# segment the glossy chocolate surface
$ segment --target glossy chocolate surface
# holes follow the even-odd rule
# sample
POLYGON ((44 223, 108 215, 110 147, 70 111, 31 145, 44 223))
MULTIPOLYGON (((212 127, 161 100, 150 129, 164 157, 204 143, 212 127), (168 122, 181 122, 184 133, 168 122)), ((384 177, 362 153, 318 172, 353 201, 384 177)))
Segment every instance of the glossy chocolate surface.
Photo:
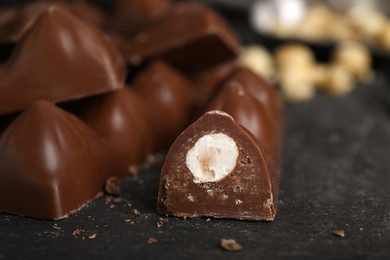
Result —
POLYGON ((112 16, 113 21, 113 25, 115 29, 129 36, 134 36, 135 34, 148 28, 156 23, 167 14, 170 9, 172 4, 172 0, 141 0, 119 0, 114 3, 113 13, 112 16))
MULTIPOLYGON (((231 117, 225 113, 213 111, 205 114, 183 132, 175 141, 167 155, 161 174, 157 209, 160 214, 171 215, 181 217, 199 217, 203 216, 219 218, 234 218, 244 220, 273 220, 275 216, 279 181, 279 173, 272 168, 264 155, 264 153, 259 147, 255 138, 231 117), (222 133, 233 139, 239 151, 235 167, 228 175, 218 181, 198 183, 194 180, 194 176, 187 166, 185 158, 188 152, 201 137, 213 133, 222 133)), ((210 156, 207 160, 214 160, 210 156)))
POLYGON ((154 140, 152 123, 150 114, 142 99, 134 93, 134 91, 128 88, 122 88, 122 89, 95 97, 91 98, 83 103, 79 111, 79 117, 86 123, 102 138, 109 149, 109 157, 110 167, 112 174, 118 177, 123 177, 127 175, 129 166, 139 166, 145 163, 147 155, 151 153, 154 145, 154 140))
POLYGON ((253 97, 242 85, 237 82, 232 82, 228 81, 207 108, 207 111, 212 110, 220 110, 225 112, 232 116, 236 121, 250 131, 254 136, 260 145, 265 151, 267 155, 276 163, 279 161, 279 153, 280 153, 278 145, 279 143, 277 134, 274 129, 273 122, 269 116, 268 116, 266 108, 253 97))
POLYGON ((263 79, 258 76, 249 69, 244 67, 237 67, 232 73, 227 80, 228 81, 233 83, 235 82, 239 84, 244 87, 247 91, 261 103, 274 124, 275 126, 275 131, 282 131, 282 108, 280 99, 277 94, 273 86, 269 84, 263 79))
POLYGON ((2 134, 0 138, 0 211, 44 219, 62 219, 77 210, 100 193, 107 175, 105 162, 106 154, 98 136, 76 117, 64 111, 45 101, 37 101, 20 115, 2 134))
POLYGON ((38 99, 42 99, 54 102, 58 102, 70 100, 114 90, 123 86, 124 72, 122 60, 116 50, 97 29, 66 12, 52 6, 40 16, 30 30, 24 36, 7 63, 0 67, 0 114, 12 112, 24 109, 38 99))
POLYGON ((197 2, 188 2, 186 3, 179 3, 174 6, 169 14, 160 22, 153 27, 137 35, 128 53, 128 62, 132 65, 138 65, 154 58, 160 58, 165 60, 174 65, 182 70, 195 70, 204 69, 209 66, 233 59, 237 54, 239 50, 239 43, 225 22, 222 17, 206 6, 197 2))
POLYGON ((153 117, 155 134, 159 143, 158 148, 166 148, 187 125, 193 113, 194 102, 192 98, 192 87, 186 78, 167 64, 161 61, 156 61, 151 64, 136 77, 133 83, 134 89, 140 96, 150 110, 153 117))
POLYGON ((17 43, 35 22, 38 17, 45 11, 46 11, 51 7, 55 7, 69 12, 86 22, 97 25, 102 25, 104 22, 104 15, 102 11, 91 5, 84 2, 73 2, 71 3, 63 1, 39 1, 30 3, 21 7, 7 9, 0 11, 0 44, 9 43, 17 43))

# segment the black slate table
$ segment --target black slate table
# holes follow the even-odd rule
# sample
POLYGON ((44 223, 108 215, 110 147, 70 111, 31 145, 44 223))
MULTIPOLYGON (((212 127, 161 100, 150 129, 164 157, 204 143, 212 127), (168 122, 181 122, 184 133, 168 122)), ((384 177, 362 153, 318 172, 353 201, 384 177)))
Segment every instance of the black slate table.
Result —
MULTIPOLYGON (((0 214, 0 259, 192 259, 223 259, 227 258, 262 259, 319 259, 323 258, 390 259, 390 118, 384 103, 389 81, 380 74, 374 82, 356 87, 353 93, 345 97, 337 98, 321 94, 312 100, 302 104, 285 104, 286 124, 278 215, 274 222, 257 222, 209 219, 190 219, 166 218, 170 220, 158 229, 157 224, 160 216, 155 213, 159 175, 161 164, 141 171, 137 177, 128 177, 123 184, 120 203, 107 202, 105 197, 100 197, 79 212, 61 221, 44 221, 4 214, 0 214), (226 252, 220 246, 221 238, 233 238, 243 246, 243 250, 238 252, 226 252), (128 215, 135 208, 142 214, 127 223, 128 215), (331 233, 335 230, 345 230, 345 238, 337 237, 331 233), (72 233, 77 229, 86 230, 78 236, 72 233), (158 240, 153 245, 146 242, 152 237, 158 240), (87 238, 96 233, 94 240, 87 238)), ((243 23, 230 19, 242 40, 247 43, 257 41, 257 37, 243 23)))

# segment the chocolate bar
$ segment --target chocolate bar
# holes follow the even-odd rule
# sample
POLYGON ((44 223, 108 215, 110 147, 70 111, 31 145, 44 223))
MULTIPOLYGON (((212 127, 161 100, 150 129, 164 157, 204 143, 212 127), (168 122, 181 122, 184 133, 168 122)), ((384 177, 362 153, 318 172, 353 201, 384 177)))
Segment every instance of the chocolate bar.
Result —
POLYGON ((184 131, 175 141, 169 151, 165 160, 160 179, 160 185, 157 210, 160 214, 170 215, 187 218, 197 217, 234 218, 244 220, 263 220, 270 221, 274 219, 277 210, 276 206, 279 186, 279 173, 260 147, 254 136, 230 116, 222 111, 211 111, 206 113, 184 131))
POLYGON ((108 172, 106 164, 107 153, 103 146, 99 137, 76 117, 58 108, 46 101, 37 101, 22 113, 2 134, 0 138, 0 211, 38 218, 47 219, 61 219, 76 211, 101 193, 108 172))
POLYGON ((0 115, 21 110, 27 107, 36 100, 43 99, 53 102, 62 102, 111 91, 122 87, 124 79, 124 69, 122 60, 117 51, 106 40, 105 36, 95 28, 70 14, 55 7, 51 7, 43 13, 25 35, 6 64, 0 67, 0 115))
POLYGON ((128 56, 127 60, 130 65, 136 66, 156 58, 162 59, 182 70, 191 71, 203 69, 219 63, 234 59, 239 51, 239 44, 234 35, 221 16, 203 4, 195 2, 188 2, 186 3, 179 3, 174 6, 169 14, 160 22, 151 28, 142 32, 136 36, 133 44, 128 51, 128 56))

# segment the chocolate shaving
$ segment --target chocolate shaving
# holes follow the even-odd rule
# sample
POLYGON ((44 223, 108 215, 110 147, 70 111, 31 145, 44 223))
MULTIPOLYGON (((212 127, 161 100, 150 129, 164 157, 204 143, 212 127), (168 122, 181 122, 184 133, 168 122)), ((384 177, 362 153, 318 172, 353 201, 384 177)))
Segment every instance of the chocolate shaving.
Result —
POLYGON ((73 231, 72 235, 75 236, 80 236, 82 232, 83 234, 85 231, 85 230, 77 228, 77 229, 73 231))
POLYGON ((229 251, 238 251, 242 250, 243 247, 239 244, 233 239, 221 239, 221 247, 226 250, 229 251))
POLYGON ((168 223, 169 220, 168 219, 160 218, 159 219, 156 224, 158 229, 159 228, 162 226, 164 225, 162 224, 168 223))
POLYGON ((95 239, 97 235, 96 234, 95 232, 94 234, 93 234, 89 236, 88 235, 88 239, 95 239))
POLYGON ((152 244, 157 243, 157 239, 153 237, 150 237, 147 242, 147 243, 151 245, 152 244))
POLYGON ((335 230, 331 233, 334 233, 332 234, 338 237, 344 238, 345 236, 345 231, 343 230, 335 230))

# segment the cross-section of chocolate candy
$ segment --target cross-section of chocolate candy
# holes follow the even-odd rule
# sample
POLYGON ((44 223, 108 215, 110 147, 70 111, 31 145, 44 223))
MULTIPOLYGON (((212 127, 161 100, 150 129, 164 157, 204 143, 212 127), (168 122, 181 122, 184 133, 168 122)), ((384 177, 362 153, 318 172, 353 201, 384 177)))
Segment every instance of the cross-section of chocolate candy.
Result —
POLYGON ((222 17, 206 6, 200 3, 194 2, 176 4, 168 15, 160 22, 153 27, 137 35, 132 46, 128 52, 128 62, 132 65, 138 65, 151 59, 156 58, 164 59, 179 68, 187 71, 203 69, 209 66, 233 59, 237 54, 239 50, 239 43, 222 17))
POLYGON ((205 114, 185 130, 175 141, 169 151, 164 164, 161 175, 157 209, 159 213, 181 217, 199 217, 203 216, 219 218, 234 218, 244 220, 273 220, 275 216, 279 185, 279 172, 267 158, 252 134, 227 114, 221 111, 210 111, 205 114))
POLYGON ((140 166, 146 161, 147 155, 151 153, 154 146, 153 126, 149 111, 139 96, 135 94, 133 90, 128 88, 122 88, 122 89, 95 97, 91 98, 83 103, 80 108, 79 117, 93 129, 99 136, 103 138, 109 150, 110 163, 112 171, 112 175, 119 177, 123 177, 127 175, 129 166, 140 166))
POLYGON ((6 64, 0 67, 0 114, 21 110, 32 104, 35 100, 42 99, 54 102, 61 102, 110 91, 123 87, 124 71, 122 60, 116 50, 106 40, 105 36, 92 26, 80 20, 72 15, 55 7, 51 7, 43 13, 25 35, 6 64))
POLYGON ((45 101, 37 101, 20 115, 2 134, 0 138, 0 211, 44 219, 60 219, 66 217, 100 194, 107 176, 106 159, 106 152, 103 147, 98 136, 76 117, 64 111, 45 101))

